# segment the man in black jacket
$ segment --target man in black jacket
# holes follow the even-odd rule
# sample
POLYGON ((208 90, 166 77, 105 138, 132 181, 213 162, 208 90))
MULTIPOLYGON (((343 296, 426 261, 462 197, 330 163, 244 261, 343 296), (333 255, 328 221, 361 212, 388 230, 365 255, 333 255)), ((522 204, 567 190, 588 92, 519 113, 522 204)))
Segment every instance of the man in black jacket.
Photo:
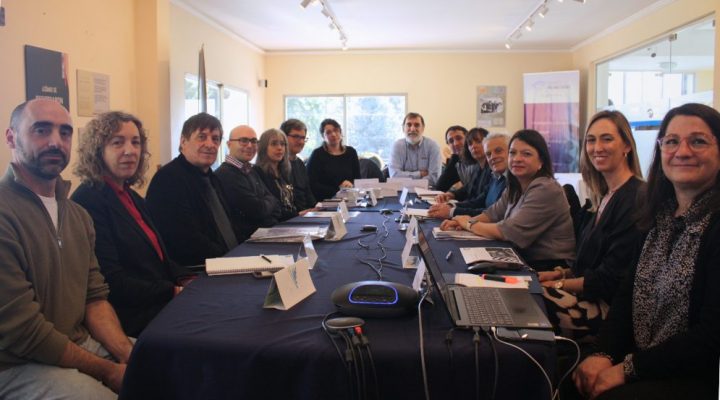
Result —
POLYGON ((288 138, 288 148, 290 156, 290 161, 292 169, 293 190, 295 205, 301 215, 313 208, 316 204, 316 200, 311 190, 307 170, 303 160, 297 156, 303 149, 307 140, 307 127, 302 121, 295 119, 290 119, 282 123, 280 129, 285 133, 288 138))
POLYGON ((251 161, 257 153, 257 134, 250 126, 240 125, 232 130, 227 141, 229 153, 226 157, 225 162, 214 172, 223 185, 226 203, 229 207, 231 220, 239 230, 239 240, 244 241, 259 227, 268 227, 277 223, 281 215, 281 205, 274 195, 270 192, 252 167, 251 161))
POLYGON ((209 168, 216 160, 223 133, 220 120, 206 113, 200 113, 190 118, 184 123, 181 135, 180 150, 181 154, 157 172, 149 185, 146 202, 152 217, 166 244, 170 258, 185 266, 204 264, 206 258, 221 257, 238 244, 236 231, 229 217, 229 210, 225 204, 221 183, 209 168))

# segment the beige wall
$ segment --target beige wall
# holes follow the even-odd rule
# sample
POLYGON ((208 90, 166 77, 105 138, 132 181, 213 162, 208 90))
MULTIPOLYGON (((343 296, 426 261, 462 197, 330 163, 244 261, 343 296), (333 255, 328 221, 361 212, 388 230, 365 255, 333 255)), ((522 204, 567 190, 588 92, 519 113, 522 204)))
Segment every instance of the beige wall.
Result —
MULTIPOLYGON (((595 109, 595 64, 601 62, 669 33, 682 26, 711 14, 720 15, 720 0, 676 0, 668 5, 610 34, 577 49, 573 53, 573 60, 574 68, 581 70, 581 87, 585 88, 586 93, 581 97, 585 100, 584 111, 585 116, 592 115, 595 109)), ((716 108, 720 105, 720 30, 716 25, 715 33, 714 90, 714 104, 716 108)))
MULTIPOLYGON (((203 43, 207 78, 248 92, 250 105, 249 122, 257 131, 262 132, 264 121, 264 89, 259 88, 258 79, 265 79, 264 67, 265 61, 263 54, 244 43, 240 39, 220 30, 203 19, 172 3, 170 9, 170 94, 171 98, 170 111, 171 120, 170 125, 172 140, 169 148, 165 149, 160 159, 165 162, 170 159, 171 154, 176 155, 182 125, 185 119, 184 102, 184 77, 186 73, 198 75, 198 53, 203 43)), ((233 127, 225 127, 227 132, 233 127)))
MULTIPOLYGON (((4 0, 3 5, 6 10, 6 26, 0 28, 0 53, 2 58, 0 73, 0 123, 3 133, 8 126, 10 113, 15 106, 25 100, 24 45, 28 44, 69 54, 69 86, 70 110, 76 128, 86 125, 90 118, 77 116, 76 70, 78 69, 110 75, 110 104, 112 108, 135 112, 136 104, 134 93, 135 74, 134 29, 134 6, 132 1, 106 1, 84 0, 61 1, 51 0, 4 0)), ((4 142, 0 147, 0 168, 3 173, 10 160, 10 152, 4 142)), ((70 166, 62 175, 70 179, 78 136, 76 129, 70 166)))
MULTIPOLYGON (((476 86, 481 85, 507 85, 507 126, 496 131, 513 132, 523 127, 522 73, 567 70, 573 66, 571 53, 397 53, 357 54, 350 53, 315 55, 268 55, 266 69, 269 82, 265 104, 266 112, 265 124, 269 127, 278 127, 284 118, 284 95, 335 94, 408 94, 408 111, 420 112, 426 120, 426 134, 443 143, 443 133, 448 126, 459 124, 469 127, 475 126, 476 116, 476 86)), ((314 134, 316 127, 309 127, 314 134)), ((398 125, 398 137, 402 128, 398 125)))

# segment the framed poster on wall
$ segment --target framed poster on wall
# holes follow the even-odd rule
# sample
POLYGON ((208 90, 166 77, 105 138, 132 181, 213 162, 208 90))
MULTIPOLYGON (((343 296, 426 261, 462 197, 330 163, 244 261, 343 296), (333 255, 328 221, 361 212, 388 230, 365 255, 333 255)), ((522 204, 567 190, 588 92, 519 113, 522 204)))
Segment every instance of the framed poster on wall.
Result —
POLYGON ((26 100, 30 100, 38 98, 47 98, 57 101, 69 110, 70 105, 69 100, 68 71, 68 55, 64 53, 32 46, 25 44, 25 69, 26 91, 26 100))
POLYGON ((477 126, 486 128, 495 127, 505 127, 506 86, 477 86, 477 126))

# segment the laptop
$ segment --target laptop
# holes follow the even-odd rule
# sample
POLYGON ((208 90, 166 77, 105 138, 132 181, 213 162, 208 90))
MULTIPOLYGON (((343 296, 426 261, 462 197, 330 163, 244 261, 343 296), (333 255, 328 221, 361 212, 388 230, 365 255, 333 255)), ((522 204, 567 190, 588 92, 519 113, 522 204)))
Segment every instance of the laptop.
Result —
POLYGON ((435 288, 440 295, 440 300, 444 305, 453 323, 458 327, 480 327, 537 328, 548 329, 553 328, 546 316, 532 297, 528 290, 514 288, 464 287, 452 285, 448 285, 422 230, 418 228, 418 239, 420 251, 435 288))

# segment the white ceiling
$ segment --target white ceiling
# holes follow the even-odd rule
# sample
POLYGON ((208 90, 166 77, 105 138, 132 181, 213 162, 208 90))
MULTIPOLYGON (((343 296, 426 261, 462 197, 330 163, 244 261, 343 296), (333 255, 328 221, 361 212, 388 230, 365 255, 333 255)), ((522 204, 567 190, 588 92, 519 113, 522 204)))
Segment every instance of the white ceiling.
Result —
MULTIPOLYGON (((394 51, 417 50, 505 50, 504 44, 515 29, 545 1, 541 0, 326 0, 347 36, 349 50, 389 50, 394 51)), ((338 33, 329 28, 329 19, 322 15, 320 6, 300 7, 301 0, 174 0, 174 2, 208 18, 266 52, 340 51, 341 45, 338 33)), ((589 0, 584 4, 576 0, 546 0, 549 11, 544 19, 535 16, 533 32, 526 32, 512 44, 512 50, 569 50, 581 43, 627 21, 674 0, 589 0)))

